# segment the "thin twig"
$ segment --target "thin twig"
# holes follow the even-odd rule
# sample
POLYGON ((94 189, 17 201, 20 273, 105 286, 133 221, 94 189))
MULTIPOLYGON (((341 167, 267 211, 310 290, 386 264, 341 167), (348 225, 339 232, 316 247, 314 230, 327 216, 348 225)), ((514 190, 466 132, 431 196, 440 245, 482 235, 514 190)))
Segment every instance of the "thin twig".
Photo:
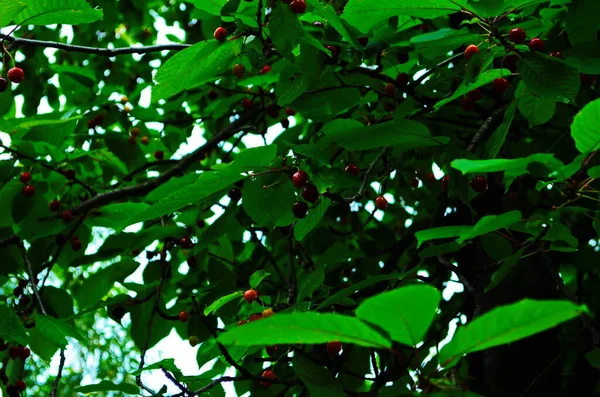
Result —
POLYGON ((354 201, 357 201, 361 199, 365 189, 366 188, 368 179, 370 174, 376 165, 379 161, 384 155, 387 149, 387 147, 383 147, 377 157, 371 162, 364 175, 363 174, 363 179, 360 187, 357 193, 353 198, 354 201))
POLYGON ((143 54, 163 51, 168 50, 173 50, 177 51, 185 49, 191 46, 190 44, 168 44, 139 47, 131 47, 111 49, 107 48, 102 48, 83 46, 56 42, 35 40, 31 39, 17 38, 4 34, 0 34, 0 38, 10 43, 15 46, 23 45, 27 46, 60 49, 69 52, 77 52, 112 57, 120 55, 135 54, 143 54))
POLYGON ((161 366, 160 368, 163 372, 165 376, 168 379, 176 386, 181 390, 183 396, 188 396, 192 394, 190 390, 181 383, 175 379, 175 377, 168 371, 163 367, 161 366))
POLYGON ((46 311, 39 293, 37 285, 37 277, 34 275, 32 265, 29 259, 24 245, 21 240, 18 245, 22 258, 25 263, 28 273, 34 294, 41 312, 45 315, 47 315, 46 311))
POLYGON ((60 349, 60 361, 57 375, 54 381, 54 383, 52 389, 50 393, 50 397, 56 397, 56 395, 59 383, 62 376, 62 372, 64 368, 65 362, 65 358, 64 349, 60 349))

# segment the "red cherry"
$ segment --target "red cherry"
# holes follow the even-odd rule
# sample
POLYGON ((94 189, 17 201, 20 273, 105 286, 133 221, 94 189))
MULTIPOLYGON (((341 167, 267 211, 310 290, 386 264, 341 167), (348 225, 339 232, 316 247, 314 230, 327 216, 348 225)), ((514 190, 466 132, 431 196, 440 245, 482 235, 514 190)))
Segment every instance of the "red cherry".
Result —
POLYGON ((143 145, 148 145, 149 143, 149 138, 146 136, 145 136, 141 138, 140 141, 143 145))
POLYGON ((308 212, 308 205, 304 202, 297 202, 293 204, 292 210, 295 217, 299 219, 305 218, 308 212))
POLYGON ((467 94, 469 98, 476 102, 482 99, 483 95, 480 89, 474 89, 467 94))
POLYGON ((228 192, 228 196, 233 202, 237 202, 242 198, 242 194, 241 190, 237 188, 233 188, 228 192))
POLYGON ((30 357, 31 353, 29 348, 25 347, 21 347, 19 350, 19 355, 22 360, 25 360, 30 357))
POLYGON ((5 92, 8 88, 8 83, 6 79, 0 77, 0 93, 5 92))
POLYGON ((77 251, 81 249, 82 245, 81 241, 80 240, 77 236, 73 236, 70 241, 70 244, 73 251, 77 251))
POLYGON ((186 311, 181 311, 178 315, 179 320, 184 323, 188 321, 189 319, 189 313, 186 311))
POLYGON ((244 76, 246 70, 244 66, 241 64, 235 64, 232 69, 232 72, 236 77, 241 78, 244 76))
POLYGON ((226 29, 222 27, 218 27, 215 31, 214 34, 214 38, 218 41, 225 41, 228 33, 226 29))
POLYGON ((266 351, 269 356, 274 356, 276 353, 278 349, 278 346, 276 345, 272 345, 274 346, 266 346, 266 351))
POLYGON ((492 82, 492 86, 495 92, 499 94, 503 94, 508 90, 509 86, 509 81, 504 78, 497 78, 492 82))
POLYGON ((30 197, 34 195, 35 193, 35 186, 31 185, 25 185, 22 190, 23 195, 26 197, 30 197))
POLYGON ((66 176, 64 177, 70 180, 74 180, 76 177, 76 173, 74 170, 70 169, 63 171, 63 175, 66 176))
POLYGON ((134 136, 129 136, 128 139, 128 143, 131 145, 135 145, 137 141, 137 138, 134 136))
POLYGON ((251 99, 245 98, 246 99, 242 99, 241 103, 242 107, 246 110, 249 110, 253 108, 253 102, 251 99))
POLYGON ((328 45, 324 47, 330 51, 330 58, 332 58, 335 62, 338 59, 341 51, 340 47, 336 46, 328 45))
POLYGON ((203 219, 198 219, 196 222, 196 226, 199 228, 204 228, 206 225, 206 221, 203 219))
POLYGON ((509 40, 515 43, 515 44, 519 44, 524 42, 526 38, 526 33, 524 29, 517 27, 519 28, 514 28, 509 31, 509 40))
POLYGON ((294 116, 296 113, 294 109, 293 111, 293 109, 289 107, 285 109, 286 114, 289 116, 294 116))
POLYGON ((475 45, 469 45, 466 49, 464 53, 465 59, 468 61, 475 53, 479 52, 479 48, 475 45))
POLYGON ((53 200, 49 203, 49 207, 50 211, 56 212, 60 208, 61 204, 58 200, 53 200))
POLYGON ((547 54, 551 57, 555 57, 558 58, 563 59, 563 57, 562 53, 558 51, 553 51, 555 52, 549 52, 549 54, 547 54))
MULTIPOLYGON (((261 373, 261 377, 274 380, 274 379, 278 378, 277 377, 273 371, 270 370, 266 370, 261 373)), ((271 382, 265 381, 266 380, 261 380, 260 383, 263 387, 267 387, 267 388, 271 386, 271 382)), ((293 2, 298 1, 296 0, 293 2)))
POLYGON ((531 51, 542 51, 544 48, 545 44, 543 40, 539 38, 532 38, 529 43, 529 47, 531 51))
POLYGON ((19 83, 23 81, 25 76, 24 72, 21 68, 15 67, 11 68, 8 72, 8 79, 14 83, 19 83))
POLYGON ((267 65, 266 65, 262 67, 259 73, 262 75, 263 75, 270 72, 272 70, 271 66, 267 65))
POLYGON ((291 4, 290 5, 292 12, 299 14, 305 13, 307 6, 305 0, 293 0, 291 4))
POLYGON ((356 176, 357 175, 359 174, 359 169, 357 165, 352 163, 350 164, 348 164, 345 168, 345 172, 356 176))
POLYGON ((411 181, 411 186, 416 189, 417 187, 418 189, 419 183, 419 179, 415 177, 411 181))
POLYGON ((342 343, 338 341, 331 341, 327 343, 327 350, 330 355, 338 355, 342 348, 342 343))
POLYGON ((218 93, 216 91, 212 90, 210 90, 207 95, 207 96, 210 100, 214 100, 217 99, 218 95, 218 93))
POLYGON ((587 87, 591 87, 596 81, 597 77, 593 75, 583 74, 581 74, 580 77, 581 85, 587 87))
POLYGON ((314 204, 319 198, 320 195, 318 189, 313 185, 308 185, 303 188, 302 193, 302 197, 307 201, 314 204))
POLYGON ((398 74, 395 81, 396 81, 396 86, 400 88, 406 87, 408 85, 409 79, 409 75, 406 73, 401 73, 399 74, 398 74))
POLYGON ((464 110, 469 111, 473 111, 475 108, 475 101, 469 97, 463 97, 461 100, 461 104, 464 110))
POLYGON ((392 83, 387 83, 384 90, 387 95, 394 97, 396 96, 397 90, 396 86, 392 83))
POLYGON ((380 195, 381 196, 377 196, 375 202, 376 207, 381 210, 385 210, 388 206, 388 202, 384 197, 380 195))
POLYGON ((197 261, 196 257, 192 256, 187 258, 186 262, 189 267, 193 269, 197 268, 197 261))
POLYGON ((31 173, 29 172, 22 172, 19 177, 20 182, 25 183, 27 183, 31 181, 32 177, 31 173))
POLYGON ((437 180, 434 174, 433 173, 429 173, 426 178, 426 182, 430 185, 434 184, 437 180))
POLYGON ((140 129, 138 127, 134 127, 130 132, 130 136, 136 137, 140 135, 140 129))
POLYGON ((366 37, 362 37, 358 39, 359 44, 363 47, 366 47, 368 44, 368 38, 366 37))
POLYGON ((164 158, 164 152, 159 150, 160 151, 156 151, 154 154, 155 159, 159 160, 163 160, 164 158))
POLYGON ((404 52, 400 52, 402 53, 398 53, 396 56, 397 61, 401 64, 404 64, 408 62, 409 58, 409 57, 408 53, 404 52))
POLYGON ((73 218, 73 216, 72 212, 68 211, 63 211, 60 216, 66 224, 67 223, 71 222, 73 218))
POLYGON ((181 238, 180 237, 179 244, 183 249, 192 249, 194 245, 194 244, 190 238, 186 236, 185 236, 181 238))
POLYGON ((254 314, 249 317, 249 322, 252 322, 257 321, 261 319, 262 319, 262 315, 260 314, 254 314))
POLYGON ((486 178, 482 176, 476 176, 471 180, 470 185, 476 192, 481 193, 485 192, 488 188, 489 187, 488 182, 486 178))
POLYGON ((449 191, 448 190, 449 179, 450 179, 449 175, 445 175, 442 179, 442 183, 441 181, 442 186, 442 190, 445 192, 449 191))
POLYGON ((26 388, 26 383, 22 380, 17 380, 15 383, 15 385, 16 389, 20 391, 24 391, 26 388))
POLYGON ((245 299, 247 303, 253 303, 258 297, 258 292, 253 289, 251 289, 244 292, 244 299, 245 299))
POLYGON ((13 347, 15 346, 11 347, 10 346, 9 353, 10 358, 15 359, 20 356, 20 348, 18 347, 13 347))
POLYGON ((267 309, 263 310, 262 314, 262 318, 267 318, 273 316, 275 314, 273 310, 269 308, 270 309, 267 309))
POLYGON ((272 118, 278 118, 280 113, 280 107, 275 104, 271 104, 273 105, 269 105, 266 109, 266 113, 272 118))
POLYGON ((58 234, 55 239, 56 244, 60 246, 65 245, 67 241, 67 237, 63 234, 58 234))
POLYGON ((308 175, 305 171, 299 170, 293 174, 292 179, 293 184, 298 188, 300 188, 304 186, 308 183, 308 175))
POLYGON ((288 119, 287 118, 283 118, 280 122, 282 127, 285 129, 289 128, 290 123, 288 119))
POLYGON ((240 326, 248 323, 248 321, 244 320, 240 320, 239 322, 238 320, 237 326, 240 326))

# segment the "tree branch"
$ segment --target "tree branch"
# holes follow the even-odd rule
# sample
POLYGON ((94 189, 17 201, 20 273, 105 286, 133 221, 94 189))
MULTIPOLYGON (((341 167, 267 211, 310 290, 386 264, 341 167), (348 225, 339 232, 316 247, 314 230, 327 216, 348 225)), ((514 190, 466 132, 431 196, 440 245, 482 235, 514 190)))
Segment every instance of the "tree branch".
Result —
POLYGON ((63 50, 69 52, 75 52, 91 54, 110 57, 121 55, 136 54, 143 54, 168 50, 173 50, 177 51, 185 49, 191 46, 190 44, 169 44, 140 47, 130 47, 113 49, 82 46, 56 42, 17 38, 4 34, 0 34, 0 39, 9 42, 15 46, 23 45, 27 46, 47 48, 53 48, 63 50))
POLYGON ((502 116, 507 108, 508 108, 508 104, 507 104, 497 109, 487 118, 473 137, 467 149, 468 152, 474 152, 476 145, 484 135, 486 135, 493 126, 498 118, 502 116))

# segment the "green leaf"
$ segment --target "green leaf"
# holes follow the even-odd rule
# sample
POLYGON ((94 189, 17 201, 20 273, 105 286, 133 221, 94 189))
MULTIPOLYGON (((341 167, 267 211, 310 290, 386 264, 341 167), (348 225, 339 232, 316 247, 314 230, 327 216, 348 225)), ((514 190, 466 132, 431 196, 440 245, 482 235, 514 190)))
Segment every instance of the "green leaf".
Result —
POLYGON ((216 16, 219 16, 224 5, 228 4, 228 0, 185 0, 195 5, 199 9, 216 16))
MULTIPOLYGON (((431 19, 457 12, 461 10, 461 6, 445 0, 419 0, 418 2, 411 0, 380 0, 374 1, 354 0, 350 0, 345 7, 342 16, 350 25, 355 27, 363 33, 367 33, 375 26, 395 16, 403 15, 421 18, 431 19)), ((466 3, 460 0, 455 3, 466 3)))
POLYGON ((244 209, 257 225, 270 227, 285 226, 293 223, 294 219, 292 207, 297 198, 293 186, 289 181, 289 176, 279 173, 265 175, 246 181, 242 190, 242 204, 244 209))
POLYGON ((356 316, 360 319, 376 325, 387 332, 392 340, 410 346, 415 346, 422 341, 436 314, 441 298, 441 293, 433 287, 425 285, 413 285, 382 293, 367 299, 356 309, 356 316))
POLYGON ((470 0, 467 9, 471 10, 481 17, 491 17, 500 15, 504 12, 512 10, 516 10, 524 7, 546 2, 549 0, 486 0, 484 1, 470 0))
POLYGON ((586 42, 575 45, 564 52, 565 59, 565 63, 582 73, 593 74, 600 74, 600 43, 595 41, 593 42, 586 42))
POLYGON ((425 242, 436 239, 443 239, 448 238, 457 237, 466 231, 471 229, 471 226, 443 226, 445 227, 440 227, 423 230, 421 230, 415 233, 415 238, 416 236, 418 242, 417 247, 418 248, 425 242))
POLYGON ((198 87, 209 81, 215 80, 219 74, 229 69, 231 63, 240 51, 241 39, 223 42, 213 41, 200 42, 184 50, 177 53, 161 66, 154 79, 158 84, 152 88, 152 101, 169 98, 181 92, 198 87))
POLYGON ((351 295, 355 292, 361 289, 380 282, 383 281, 396 280, 400 280, 413 272, 411 271, 403 273, 393 273, 388 275, 372 276, 367 279, 357 283, 351 286, 341 290, 332 295, 323 301, 315 310, 321 310, 326 307, 334 303, 338 302, 351 295))
POLYGON ((73 389, 73 391, 84 394, 92 393, 97 392, 105 392, 112 391, 119 392, 127 394, 139 394, 140 390, 138 386, 132 384, 124 383, 116 384, 112 382, 107 380, 100 381, 100 383, 82 386, 79 386, 73 389))
POLYGON ((461 233, 457 241, 458 243, 462 243, 467 240, 504 228, 507 228, 513 224, 522 220, 522 216, 520 211, 512 211, 499 215, 490 215, 481 218, 471 230, 466 230, 461 233))
POLYGON ((464 174, 471 173, 504 172, 506 191, 508 189, 516 177, 530 173, 530 167, 538 163, 542 166, 548 168, 548 176, 556 171, 564 168, 565 166, 561 161, 556 159, 552 154, 538 153, 525 158, 509 159, 500 159, 478 160, 460 159, 454 160, 451 164, 452 167, 459 170, 464 174))
POLYGON ((578 306, 569 301, 535 300, 525 299, 516 303, 496 308, 482 315, 469 324, 459 328, 451 341, 440 352, 440 365, 446 367, 455 365, 458 359, 466 354, 513 342, 552 328, 579 315, 588 312, 586 306, 578 306))
MULTIPOLYGON (((355 48, 361 48, 361 47, 357 40, 351 32, 346 23, 339 18, 337 13, 333 8, 331 4, 325 3, 315 2, 312 4, 314 8, 312 12, 314 14, 319 15, 327 21, 328 25, 332 27, 355 48)), ((305 37, 310 35, 309 34, 305 34, 305 37)))
POLYGON ((131 373, 132 376, 136 376, 140 375, 144 371, 164 368, 175 375, 176 379, 182 376, 181 370, 175 365, 175 360, 172 358, 166 358, 168 359, 163 359, 150 365, 146 366, 131 373))
POLYGON ((128 225, 148 220, 157 218, 163 215, 169 214, 186 206, 193 204, 222 190, 240 180, 244 179, 243 173, 251 171, 262 171, 263 168, 267 167, 274 158, 277 152, 277 145, 269 145, 245 150, 239 154, 237 159, 228 166, 218 171, 203 172, 193 185, 187 186, 170 194, 137 215, 130 218, 124 224, 128 225))
POLYGON ((244 346, 264 346, 276 344, 313 344, 326 343, 330 341, 339 341, 367 347, 390 348, 391 342, 374 330, 356 318, 338 314, 320 314, 313 312, 298 312, 291 314, 276 314, 271 317, 252 322, 232 329, 225 333, 220 334, 217 340, 225 345, 244 346))
POLYGON ((37 315, 35 322, 35 328, 49 340, 52 343, 61 348, 65 348, 68 343, 66 337, 71 337, 81 341, 85 339, 70 325, 65 322, 50 316, 42 315, 37 315))
POLYGON ((207 316, 215 312, 222 307, 228 303, 234 300, 243 296, 245 294, 241 291, 236 291, 218 299, 210 305, 204 309, 204 315, 207 316))
POLYGON ((573 101, 579 90, 580 82, 579 73, 561 60, 556 58, 536 53, 530 53, 525 57, 520 59, 517 63, 517 67, 521 74, 522 79, 528 91, 532 94, 567 103, 573 101))
POLYGON ((600 348, 596 348, 588 352, 585 356, 586 360, 595 368, 600 368, 600 348))
POLYGON ((250 286, 254 289, 258 287, 262 281, 270 275, 270 273, 266 272, 267 271, 261 269, 255 272, 250 276, 250 280, 249 282, 250 286))
POLYGON ((503 146, 511 126, 517 107, 517 101, 512 101, 505 111, 503 123, 493 132, 486 144, 485 149, 488 157, 493 158, 497 156, 503 146))
POLYGON ((319 147, 323 148, 332 144, 337 144, 350 151, 357 151, 368 150, 388 146, 397 146, 403 150, 407 150, 415 148, 442 145, 448 143, 449 139, 446 137, 432 137, 428 129, 424 124, 410 120, 399 120, 391 122, 378 124, 372 126, 362 126, 357 128, 347 129, 340 129, 327 133, 325 137, 318 142, 319 147))
POLYGON ((587 153, 596 150, 600 147, 600 99, 596 99, 596 100, 587 104, 575 117, 571 127, 571 134, 575 142, 577 149, 582 153, 587 153))
POLYGON ((15 198, 18 198, 20 193, 22 190, 22 184, 17 180, 11 180, 0 188, 0 202, 4 204, 0 206, 0 226, 7 226, 11 227, 15 223, 13 219, 12 209, 13 205, 12 204, 15 198))
POLYGON ((550 98, 531 95, 526 95, 518 100, 518 108, 521 113, 529 122, 530 128, 534 126, 543 124, 551 120, 554 114, 556 108, 556 104, 554 100, 550 98))
POLYGON ((587 173, 589 177, 594 178, 600 178, 600 166, 596 166, 588 169, 587 173))
POLYGON ((325 368, 315 364, 309 360, 299 355, 295 355, 292 361, 292 366, 296 374, 302 381, 307 388, 309 394, 313 396, 343 397, 348 395, 344 391, 331 372, 325 368))
POLYGON ((17 24, 38 25, 64 24, 75 25, 95 22, 102 19, 103 15, 101 10, 92 8, 85 0, 27 0, 27 7, 16 16, 14 20, 17 24))
POLYGON ((325 276, 324 267, 318 267, 317 269, 311 272, 305 277, 303 281, 298 288, 297 303, 301 302, 308 297, 314 292, 323 286, 325 276))
POLYGON ((27 6, 27 0, 5 0, 0 2, 0 28, 4 27, 14 20, 17 15, 27 6))
POLYGON ((475 89, 491 83, 497 78, 505 76, 509 76, 511 74, 510 70, 506 69, 491 69, 483 72, 478 76, 474 82, 469 83, 465 81, 448 97, 436 103, 434 107, 436 110, 445 105, 465 95, 469 92, 475 89))
POLYGON ((91 212, 85 220, 85 224, 91 227, 96 226, 104 227, 119 230, 129 224, 126 224, 128 218, 133 217, 145 210, 150 206, 144 203, 136 203, 130 202, 128 203, 123 203, 111 204, 103 207, 97 212, 91 212))
POLYGON ((14 310, 6 306, 0 306, 0 338, 8 342, 16 342, 22 345, 27 345, 27 332, 20 318, 16 315, 14 310))
POLYGON ((303 35, 303 29, 297 15, 291 11, 291 7, 278 3, 272 10, 268 26, 269 26, 270 35, 276 47, 277 51, 281 53, 284 57, 289 57, 294 49, 299 43, 303 35))
POLYGON ((485 290, 486 293, 497 287, 503 281, 510 275, 515 268, 522 256, 525 250, 524 248, 523 248, 506 258, 500 267, 492 274, 490 283, 488 285, 485 290))
POLYGON ((307 215, 305 218, 298 220, 294 226, 294 236, 296 240, 300 241, 317 226, 325 214, 332 201, 326 198, 321 198, 320 202, 314 207, 309 210, 307 215))
POLYGON ((569 6, 566 21, 566 29, 569 40, 573 45, 584 42, 591 42, 596 40, 597 31, 600 27, 600 23, 596 17, 600 12, 600 3, 594 1, 580 0, 572 0, 569 6))
POLYGON ((113 287, 115 282, 122 281, 139 267, 139 263, 129 258, 124 258, 119 262, 113 263, 108 267, 97 272, 85 279, 77 291, 75 297, 78 303, 80 309, 89 308, 97 304, 113 287))

